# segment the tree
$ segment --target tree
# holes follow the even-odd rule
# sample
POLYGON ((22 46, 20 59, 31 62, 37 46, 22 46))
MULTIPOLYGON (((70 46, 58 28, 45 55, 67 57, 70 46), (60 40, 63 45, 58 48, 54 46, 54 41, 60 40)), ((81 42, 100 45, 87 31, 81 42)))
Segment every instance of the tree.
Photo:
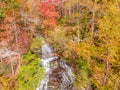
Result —
POLYGON ((59 19, 59 15, 57 11, 56 10, 56 5, 54 5, 60 1, 58 0, 54 0, 56 1, 50 0, 46 0, 48 1, 43 2, 45 1, 39 3, 38 6, 38 11, 39 11, 41 16, 44 18, 43 23, 44 24, 50 27, 56 26, 57 25, 56 20, 58 17, 59 19))

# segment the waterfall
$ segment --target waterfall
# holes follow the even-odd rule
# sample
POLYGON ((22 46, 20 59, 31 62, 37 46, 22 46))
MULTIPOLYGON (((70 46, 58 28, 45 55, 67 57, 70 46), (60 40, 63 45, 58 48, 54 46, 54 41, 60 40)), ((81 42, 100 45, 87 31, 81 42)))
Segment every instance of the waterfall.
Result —
POLYGON ((60 60, 58 56, 53 56, 54 51, 53 50, 46 42, 42 47, 41 50, 42 48, 42 59, 40 60, 42 64, 43 67, 45 68, 46 74, 45 78, 40 82, 38 88, 35 90, 73 90, 73 84, 74 78, 73 73, 71 69, 66 63, 61 60, 60 60))

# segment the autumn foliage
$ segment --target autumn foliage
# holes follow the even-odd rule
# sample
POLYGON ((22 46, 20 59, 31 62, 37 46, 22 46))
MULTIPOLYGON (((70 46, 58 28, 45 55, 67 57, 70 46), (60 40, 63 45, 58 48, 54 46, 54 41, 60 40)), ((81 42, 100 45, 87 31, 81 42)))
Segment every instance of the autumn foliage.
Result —
POLYGON ((56 11, 56 7, 55 3, 59 3, 59 0, 47 0, 49 1, 41 2, 38 4, 38 11, 43 18, 44 16, 43 24, 48 25, 46 26, 52 27, 57 25, 56 20, 57 19, 60 17, 57 10, 56 11))
POLYGON ((76 79, 74 84, 75 90, 81 90, 85 89, 94 90, 120 90, 120 0, 0 0, 0 90, 35 90, 38 84, 39 80, 42 80, 44 70, 41 65, 40 62, 41 49, 39 48, 43 45, 43 40, 51 46, 54 50, 56 55, 60 56, 60 59, 65 61, 71 67, 76 79))
POLYGON ((16 50, 20 52, 22 54, 26 52, 27 51, 30 44, 30 40, 31 42, 30 38, 30 34, 24 30, 23 31, 21 27, 17 25, 18 27, 17 26, 17 31, 14 30, 14 24, 13 26, 12 21, 15 20, 11 17, 9 17, 5 18, 2 22, 4 23, 0 24, 1 29, 0 27, 0 48, 6 48, 4 47, 8 48, 7 47, 11 48, 11 49, 16 51, 16 50), (17 36, 17 37, 14 36, 18 35, 17 36), (17 43, 16 41, 17 39, 17 43))

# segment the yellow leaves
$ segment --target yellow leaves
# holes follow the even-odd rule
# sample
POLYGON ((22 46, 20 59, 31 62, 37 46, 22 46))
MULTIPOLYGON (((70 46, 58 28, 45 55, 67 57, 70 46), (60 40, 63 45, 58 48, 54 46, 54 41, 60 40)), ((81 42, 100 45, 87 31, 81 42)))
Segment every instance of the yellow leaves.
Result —
POLYGON ((65 36, 66 32, 65 30, 62 30, 62 28, 56 27, 54 31, 48 31, 49 37, 48 39, 50 39, 49 41, 51 41, 51 39, 55 42, 57 42, 57 43, 62 45, 68 41, 68 37, 65 36))
POLYGON ((102 79, 103 81, 105 67, 103 66, 96 65, 94 62, 95 66, 94 64, 92 69, 94 73, 93 74, 94 79, 95 79, 100 86, 102 83, 102 79))
POLYGON ((88 59, 90 57, 91 53, 91 47, 89 46, 90 45, 84 42, 81 42, 79 45, 78 43, 73 41, 69 41, 66 46, 67 49, 70 55, 70 51, 71 52, 77 53, 75 54, 79 56, 83 56, 83 57, 88 59))
POLYGON ((91 54, 90 50, 91 52, 91 48, 89 44, 84 42, 82 43, 80 43, 80 45, 81 55, 87 58, 89 58, 91 54))
POLYGON ((66 45, 65 49, 66 47, 66 50, 64 52, 64 56, 66 57, 73 56, 73 53, 78 56, 81 56, 88 59, 90 57, 91 53, 91 48, 90 50, 91 47, 85 43, 83 42, 82 41, 79 45, 77 42, 73 41, 69 41, 66 45))
POLYGON ((77 43, 73 41, 69 41, 66 45, 65 49, 67 50, 64 51, 64 55, 67 59, 68 58, 71 56, 73 56, 73 54, 78 55, 79 57, 80 53, 80 49, 77 43))
POLYGON ((104 17, 103 18, 98 20, 98 22, 100 30, 103 30, 107 32, 112 32, 113 30, 116 31, 116 29, 119 29, 115 27, 120 27, 119 22, 120 24, 120 9, 116 7, 117 6, 111 3, 108 3, 106 7, 104 17))
POLYGON ((10 90, 14 88, 16 84, 16 82, 14 78, 4 77, 0 77, 0 90, 10 90))
POLYGON ((70 1, 65 4, 65 5, 67 8, 71 7, 76 4, 76 2, 79 0, 68 0, 70 1))
POLYGON ((67 50, 68 48, 71 52, 72 51, 76 52, 76 54, 80 55, 80 49, 77 43, 73 41, 69 41, 71 42, 68 42, 66 48, 67 46, 67 50))
MULTIPOLYGON (((112 3, 108 3, 105 10, 105 14, 104 17, 98 20, 99 28, 100 31, 99 32, 100 35, 99 36, 105 43, 105 45, 101 45, 103 46, 100 48, 105 48, 105 46, 109 48, 109 53, 110 53, 109 57, 111 58, 110 60, 111 62, 114 61, 114 56, 116 56, 116 52, 118 48, 117 44, 118 45, 119 43, 118 42, 120 38, 119 39, 120 33, 120 9, 117 8, 116 5, 115 5, 112 3)), ((106 58, 107 56, 105 57, 104 53, 102 56, 102 57, 106 58)))
POLYGON ((102 44, 104 45, 101 45, 101 50, 104 53, 100 52, 102 53, 101 56, 104 60, 107 60, 112 63, 113 62, 115 61, 115 57, 119 56, 118 55, 117 52, 119 48, 120 31, 120 9, 114 4, 110 2, 109 2, 106 7, 105 9, 105 13, 103 17, 104 18, 102 18, 98 20, 99 28, 100 31, 99 32, 100 35, 98 36, 101 37, 102 42, 103 40, 105 44, 106 45, 102 44), (106 52, 105 49, 106 51, 108 47, 109 51, 109 55, 105 54, 104 52, 106 52))

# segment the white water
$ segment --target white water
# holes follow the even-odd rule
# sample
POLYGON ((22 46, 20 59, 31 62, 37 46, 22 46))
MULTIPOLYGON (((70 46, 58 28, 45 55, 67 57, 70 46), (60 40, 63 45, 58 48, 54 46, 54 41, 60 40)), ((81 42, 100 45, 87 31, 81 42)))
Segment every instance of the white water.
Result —
POLYGON ((72 88, 73 80, 74 82, 73 77, 74 79, 73 74, 71 68, 64 62, 60 60, 59 60, 57 56, 53 56, 53 51, 51 47, 47 44, 45 43, 42 47, 42 59, 40 61, 42 62, 42 66, 44 67, 46 72, 46 76, 40 83, 37 89, 36 90, 73 90, 72 88), (51 84, 52 83, 54 84, 51 84), (52 89, 51 88, 52 86, 52 89))

